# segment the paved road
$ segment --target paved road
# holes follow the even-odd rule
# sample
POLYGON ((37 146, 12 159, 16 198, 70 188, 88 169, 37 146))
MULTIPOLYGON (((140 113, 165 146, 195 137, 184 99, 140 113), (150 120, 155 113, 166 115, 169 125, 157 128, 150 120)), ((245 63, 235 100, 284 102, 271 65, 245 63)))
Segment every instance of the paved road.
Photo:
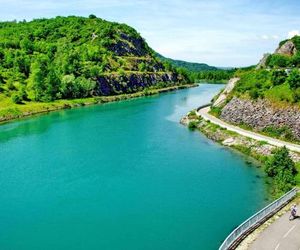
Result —
MULTIPOLYGON (((208 120, 213 123, 218 125, 231 131, 237 132, 237 133, 250 138, 261 141, 265 141, 272 145, 281 147, 285 146, 289 149, 295 152, 300 152, 300 145, 295 144, 283 141, 266 136, 249 131, 233 125, 227 123, 209 114, 208 113, 210 109, 210 107, 206 107, 201 109, 196 112, 206 120, 208 120)), ((296 249, 299 250, 300 250, 300 249, 296 249)))
POLYGON ((273 223, 261 233, 255 241, 250 245, 249 249, 252 250, 300 250, 300 217, 292 221, 289 221, 290 212, 288 212, 273 223))

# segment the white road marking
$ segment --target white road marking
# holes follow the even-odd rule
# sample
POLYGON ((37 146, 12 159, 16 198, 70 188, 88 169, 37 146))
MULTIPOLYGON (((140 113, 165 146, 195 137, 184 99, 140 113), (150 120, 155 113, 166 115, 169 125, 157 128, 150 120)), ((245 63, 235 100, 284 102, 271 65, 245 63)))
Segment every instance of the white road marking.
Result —
POLYGON ((286 238, 291 231, 297 226, 295 224, 293 227, 289 229, 285 235, 284 234, 283 238, 286 238))
POLYGON ((278 249, 280 245, 280 244, 279 242, 275 248, 275 250, 279 250, 278 249))

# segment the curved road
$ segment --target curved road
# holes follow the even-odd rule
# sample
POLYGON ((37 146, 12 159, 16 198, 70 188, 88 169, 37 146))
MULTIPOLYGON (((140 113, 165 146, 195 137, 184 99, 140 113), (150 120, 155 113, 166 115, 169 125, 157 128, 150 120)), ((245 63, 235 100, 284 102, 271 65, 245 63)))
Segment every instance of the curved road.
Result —
POLYGON ((256 240, 250 245, 249 249, 252 250, 300 250, 300 221, 299 217, 293 221, 289 221, 290 212, 289 211, 269 226, 262 232, 260 234, 256 240))
POLYGON ((295 144, 283 141, 270 137, 246 130, 236 126, 227 123, 209 114, 210 107, 206 107, 197 111, 197 114, 204 118, 202 119, 208 120, 213 123, 227 129, 228 130, 233 131, 241 135, 260 141, 265 141, 270 144, 276 146, 282 147, 285 146, 292 151, 300 153, 300 145, 295 144))

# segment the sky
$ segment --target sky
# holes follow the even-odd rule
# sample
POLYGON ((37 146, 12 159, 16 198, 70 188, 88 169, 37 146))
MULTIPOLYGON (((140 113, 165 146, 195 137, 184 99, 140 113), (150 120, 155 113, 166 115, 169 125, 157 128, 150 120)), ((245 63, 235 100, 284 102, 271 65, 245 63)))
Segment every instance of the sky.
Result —
POLYGON ((257 63, 264 53, 274 51, 280 41, 300 33, 300 5, 299 0, 129 0, 6 0, 0 0, 0 21, 15 20, 31 20, 36 18, 74 15, 85 16, 92 14, 107 20, 128 24, 136 29, 146 40, 153 49, 167 57, 194 62, 202 62, 217 66, 232 67, 249 66, 257 63))

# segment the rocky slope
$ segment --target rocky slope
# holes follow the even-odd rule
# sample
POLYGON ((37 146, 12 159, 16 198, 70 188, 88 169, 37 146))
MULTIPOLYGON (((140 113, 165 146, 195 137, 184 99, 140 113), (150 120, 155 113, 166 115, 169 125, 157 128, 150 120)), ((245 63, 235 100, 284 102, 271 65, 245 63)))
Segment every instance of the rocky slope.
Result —
POLYGON ((222 110, 220 117, 221 119, 230 123, 241 125, 246 125, 259 131, 265 131, 274 129, 281 130, 282 136, 290 136, 290 139, 296 139, 300 141, 300 108, 296 107, 280 107, 272 105, 272 103, 266 100, 255 100, 245 99, 234 97, 222 110))

